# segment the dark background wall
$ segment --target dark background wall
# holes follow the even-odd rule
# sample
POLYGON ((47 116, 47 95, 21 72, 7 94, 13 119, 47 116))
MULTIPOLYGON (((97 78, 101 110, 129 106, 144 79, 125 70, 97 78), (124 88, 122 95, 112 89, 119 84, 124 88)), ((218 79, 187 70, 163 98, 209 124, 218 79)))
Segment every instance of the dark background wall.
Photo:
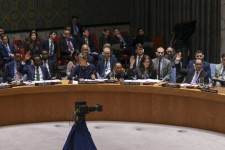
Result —
POLYGON ((37 29, 56 28, 62 28, 67 24, 70 19, 72 15, 78 15, 80 22, 84 25, 89 25, 110 24, 125 23, 130 22, 130 0, 92 0, 94 1, 86 0, 8 0, 5 1, 0 1, 0 25, 4 27, 6 31, 14 31, 27 30, 35 28, 37 29))

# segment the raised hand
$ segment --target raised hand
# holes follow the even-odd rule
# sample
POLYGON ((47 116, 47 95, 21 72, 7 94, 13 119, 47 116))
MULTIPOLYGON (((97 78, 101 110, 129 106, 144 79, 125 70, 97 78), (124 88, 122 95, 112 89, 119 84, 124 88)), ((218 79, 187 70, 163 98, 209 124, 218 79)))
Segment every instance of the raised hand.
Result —
POLYGON ((25 56, 24 62, 25 61, 30 60, 31 56, 30 54, 32 53, 29 51, 28 51, 25 56))
POLYGON ((180 61, 182 58, 182 52, 178 52, 180 53, 177 53, 176 57, 176 61, 180 61))
POLYGON ((135 59, 133 55, 130 57, 130 69, 132 69, 135 62, 135 59))

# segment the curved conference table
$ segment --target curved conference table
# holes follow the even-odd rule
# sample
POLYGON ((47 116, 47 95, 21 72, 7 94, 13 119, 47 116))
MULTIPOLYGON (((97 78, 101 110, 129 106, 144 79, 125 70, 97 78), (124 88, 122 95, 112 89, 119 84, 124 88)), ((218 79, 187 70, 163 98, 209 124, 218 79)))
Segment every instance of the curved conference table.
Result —
POLYGON ((225 133, 225 94, 219 91, 219 94, 202 92, 196 89, 182 89, 166 88, 157 86, 143 85, 96 84, 90 85, 85 84, 73 85, 69 85, 67 81, 60 85, 29 87, 19 87, 0 90, 0 125, 2 126, 6 125, 30 123, 60 121, 73 120, 74 102, 79 101, 86 101, 89 106, 94 105, 98 103, 103 105, 103 112, 92 112, 87 115, 87 120, 121 121, 144 122, 153 123, 174 125, 198 128, 225 133))

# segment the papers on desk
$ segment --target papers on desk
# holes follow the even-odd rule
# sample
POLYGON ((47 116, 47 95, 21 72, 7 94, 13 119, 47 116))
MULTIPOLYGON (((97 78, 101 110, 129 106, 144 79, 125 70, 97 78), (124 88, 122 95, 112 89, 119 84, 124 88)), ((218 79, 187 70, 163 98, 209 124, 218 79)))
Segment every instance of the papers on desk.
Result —
POLYGON ((179 85, 181 86, 179 87, 184 88, 195 88, 199 86, 197 84, 193 84, 183 83, 179 85))
POLYGON ((137 80, 124 80, 124 82, 141 82, 139 83, 149 82, 152 83, 150 82, 154 83, 158 83, 162 81, 155 79, 139 79, 137 80))
POLYGON ((0 89, 11 88, 12 86, 10 84, 6 83, 0 83, 0 89))
POLYGON ((50 80, 36 81, 24 81, 23 83, 26 85, 32 86, 45 85, 52 85, 61 83, 61 81, 57 79, 58 80, 50 80))

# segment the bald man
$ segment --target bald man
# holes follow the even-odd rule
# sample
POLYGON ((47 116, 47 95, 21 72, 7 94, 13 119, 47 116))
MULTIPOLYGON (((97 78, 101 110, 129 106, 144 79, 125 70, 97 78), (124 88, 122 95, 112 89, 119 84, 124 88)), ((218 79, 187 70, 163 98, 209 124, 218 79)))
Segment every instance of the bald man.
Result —
POLYGON ((165 52, 164 48, 160 47, 158 49, 157 47, 156 55, 157 57, 156 58, 152 60, 154 64, 154 69, 156 70, 157 74, 157 79, 160 80, 169 82, 171 77, 172 70, 172 66, 170 60, 169 60, 165 58, 164 57, 165 52))
POLYGON ((186 75, 184 83, 195 84, 197 84, 199 79, 202 78, 204 79, 204 83, 207 83, 205 84, 209 83, 208 73, 203 70, 203 63, 201 59, 197 59, 196 61, 195 59, 194 69, 187 69, 187 77, 186 75))

